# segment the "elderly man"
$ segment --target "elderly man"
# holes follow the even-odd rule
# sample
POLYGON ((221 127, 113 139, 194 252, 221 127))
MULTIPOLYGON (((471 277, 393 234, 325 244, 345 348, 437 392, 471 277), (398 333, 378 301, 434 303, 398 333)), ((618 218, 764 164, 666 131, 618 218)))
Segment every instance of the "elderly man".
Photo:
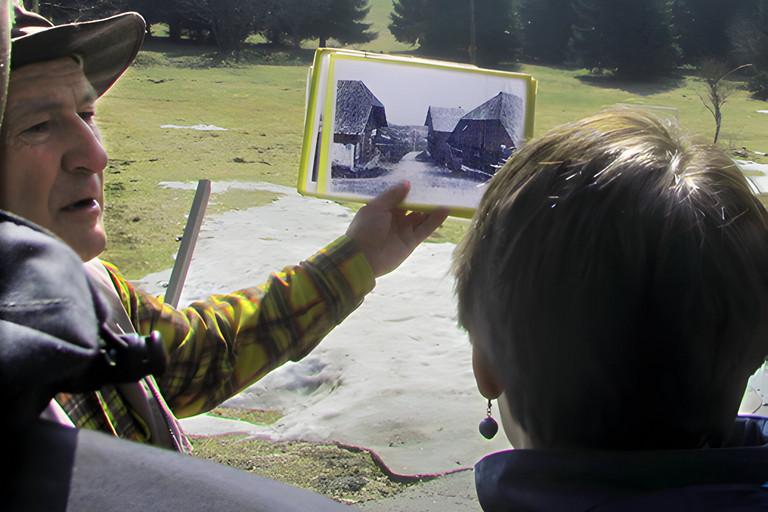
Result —
POLYGON ((105 431, 120 437, 185 451, 189 447, 173 416, 190 416, 207 411, 288 360, 296 360, 307 354, 330 330, 356 308, 374 285, 374 279, 396 268, 445 218, 445 212, 405 214, 395 208, 409 191, 407 183, 389 190, 358 211, 346 234, 304 262, 274 275, 263 285, 208 299, 179 312, 128 283, 115 267, 95 259, 105 248, 103 180, 108 157, 100 139, 94 117, 97 100, 125 71, 140 48, 145 29, 143 18, 133 12, 98 21, 55 26, 43 18, 16 6, 12 38, 12 58, 0 173, 0 207, 29 219, 57 234, 78 254, 111 303, 113 327, 142 334, 158 330, 169 355, 168 367, 162 376, 82 394, 59 394, 47 412, 49 417, 80 427, 105 431))

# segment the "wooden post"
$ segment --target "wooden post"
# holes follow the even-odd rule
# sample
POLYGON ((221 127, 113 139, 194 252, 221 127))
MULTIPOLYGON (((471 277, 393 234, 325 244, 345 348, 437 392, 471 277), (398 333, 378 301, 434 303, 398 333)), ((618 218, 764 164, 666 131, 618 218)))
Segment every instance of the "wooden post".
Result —
POLYGON ((175 308, 177 307, 191 261, 192 256, 207 206, 211 190, 211 183, 209 179, 199 180, 191 209, 189 214, 180 246, 165 295, 164 302, 175 308))

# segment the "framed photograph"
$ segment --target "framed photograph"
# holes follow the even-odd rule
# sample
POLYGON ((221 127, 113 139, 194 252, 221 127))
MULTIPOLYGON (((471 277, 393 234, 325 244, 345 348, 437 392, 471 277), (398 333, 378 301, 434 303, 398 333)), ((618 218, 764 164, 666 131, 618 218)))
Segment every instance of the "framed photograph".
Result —
POLYGON ((344 200, 366 201, 398 181, 409 180, 412 186, 405 205, 412 210, 448 207, 453 215, 470 216, 479 202, 488 181, 510 156, 532 135, 537 82, 530 75, 485 69, 448 62, 341 50, 320 49, 316 55, 309 77, 304 139, 298 189, 305 194, 344 200))

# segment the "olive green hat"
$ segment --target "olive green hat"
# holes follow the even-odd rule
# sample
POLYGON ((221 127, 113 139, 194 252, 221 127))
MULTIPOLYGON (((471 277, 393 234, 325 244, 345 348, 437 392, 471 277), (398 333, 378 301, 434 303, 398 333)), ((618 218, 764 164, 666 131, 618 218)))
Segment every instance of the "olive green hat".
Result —
POLYGON ((82 60, 84 73, 99 96, 108 90, 117 80, 134 60, 142 44, 146 29, 145 21, 140 14, 133 12, 124 13, 100 20, 55 25, 41 15, 31 12, 16 4, 14 8, 14 19, 11 32, 11 70, 33 63, 51 60, 71 55, 75 55, 82 60))

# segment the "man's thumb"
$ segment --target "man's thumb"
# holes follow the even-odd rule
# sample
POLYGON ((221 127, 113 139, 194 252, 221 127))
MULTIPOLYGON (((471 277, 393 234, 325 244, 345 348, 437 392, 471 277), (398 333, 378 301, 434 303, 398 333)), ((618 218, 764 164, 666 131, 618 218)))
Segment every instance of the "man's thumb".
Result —
POLYGON ((370 201, 368 205, 378 209, 389 210, 397 207, 405 198, 410 190, 411 186, 409 181, 405 180, 391 187, 380 194, 370 201))

